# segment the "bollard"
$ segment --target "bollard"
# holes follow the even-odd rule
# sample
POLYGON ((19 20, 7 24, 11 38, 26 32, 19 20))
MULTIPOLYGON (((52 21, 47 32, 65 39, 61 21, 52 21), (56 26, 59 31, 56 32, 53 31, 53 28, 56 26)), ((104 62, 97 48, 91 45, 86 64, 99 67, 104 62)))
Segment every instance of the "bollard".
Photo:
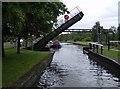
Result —
POLYGON ((96 51, 98 54, 98 45, 96 45, 96 51))
POLYGON ((101 46, 101 54, 103 54, 103 48, 102 47, 104 46, 101 46))
POLYGON ((92 49, 92 45, 93 44, 89 43, 90 49, 92 49))
POLYGON ((107 44, 108 46, 108 52, 110 49, 110 44, 109 40, 107 44))
POLYGON ((95 50, 95 44, 93 44, 93 53, 95 50))

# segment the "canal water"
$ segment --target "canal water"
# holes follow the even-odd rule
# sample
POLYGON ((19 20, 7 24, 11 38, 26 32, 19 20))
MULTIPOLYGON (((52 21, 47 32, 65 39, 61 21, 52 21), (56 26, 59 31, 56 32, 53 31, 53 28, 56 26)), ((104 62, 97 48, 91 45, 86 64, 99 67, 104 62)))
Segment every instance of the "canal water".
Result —
POLYGON ((42 76, 41 76, 38 84, 37 87, 71 87, 99 87, 101 89, 101 87, 115 87, 120 88, 120 79, 116 77, 110 73, 109 74, 108 70, 104 70, 106 69, 100 65, 98 65, 98 63, 89 58, 87 54, 83 54, 82 46, 74 45, 70 43, 62 43, 62 48, 55 51, 55 53, 53 57, 53 60, 51 64, 44 72, 42 76))

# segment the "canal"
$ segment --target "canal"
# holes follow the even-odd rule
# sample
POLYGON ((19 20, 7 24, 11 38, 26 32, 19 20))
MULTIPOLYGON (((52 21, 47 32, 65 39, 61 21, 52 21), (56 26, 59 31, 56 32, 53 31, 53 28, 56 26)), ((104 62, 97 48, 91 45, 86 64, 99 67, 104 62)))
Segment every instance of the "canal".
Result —
POLYGON ((101 87, 115 87, 120 88, 120 79, 116 77, 110 73, 103 67, 96 62, 89 58, 87 54, 83 54, 82 46, 74 45, 70 43, 62 43, 62 48, 58 50, 56 50, 54 56, 53 55, 53 60, 51 64, 44 72, 42 76, 41 76, 38 84, 37 87, 101 87))

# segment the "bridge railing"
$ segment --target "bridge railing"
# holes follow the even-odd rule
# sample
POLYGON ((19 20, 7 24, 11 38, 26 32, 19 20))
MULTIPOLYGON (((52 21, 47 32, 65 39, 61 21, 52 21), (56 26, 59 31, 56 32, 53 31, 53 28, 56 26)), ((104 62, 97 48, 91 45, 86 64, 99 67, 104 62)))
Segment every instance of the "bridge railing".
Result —
MULTIPOLYGON (((79 6, 76 7, 72 10, 71 10, 69 14, 68 13, 69 19, 67 21, 74 17, 75 16, 79 13, 81 12, 81 10, 79 6)), ((64 18, 64 15, 62 15, 57 21, 57 23, 55 23, 55 29, 56 29, 66 22, 64 18)))
POLYGON ((65 30, 63 31, 65 32, 92 32, 92 29, 67 29, 65 30))

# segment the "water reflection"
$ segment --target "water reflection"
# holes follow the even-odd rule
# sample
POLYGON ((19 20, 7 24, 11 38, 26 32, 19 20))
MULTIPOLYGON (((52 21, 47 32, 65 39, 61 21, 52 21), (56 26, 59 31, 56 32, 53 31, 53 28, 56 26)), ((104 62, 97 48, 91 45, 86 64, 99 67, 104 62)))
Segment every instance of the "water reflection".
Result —
POLYGON ((106 68, 102 66, 97 62, 89 58, 91 67, 90 70, 90 72, 95 72, 95 75, 92 76, 96 76, 97 82, 98 83, 96 83, 98 87, 104 87, 102 86, 110 87, 111 86, 112 87, 116 87, 114 86, 120 87, 120 78, 115 76, 116 75, 112 75, 109 71, 110 70, 106 70, 106 68), (111 82, 113 81, 117 82, 115 83, 111 82), (109 86, 107 86, 107 85, 108 85, 109 86))
POLYGON ((120 78, 116 77, 113 75, 107 70, 97 62, 88 57, 86 54, 83 54, 82 49, 82 47, 80 46, 70 44, 66 43, 68 44, 62 44, 62 48, 60 50, 56 50, 55 54, 54 55, 53 60, 50 66, 45 70, 43 75, 41 77, 39 82, 38 87, 99 87, 97 88, 102 89, 104 87, 120 87, 120 78))
POLYGON ((57 83, 59 83, 59 85, 63 85, 64 81, 63 83, 62 80, 63 77, 68 75, 67 70, 68 69, 61 69, 63 68, 58 65, 57 64, 56 62, 52 62, 49 68, 48 66, 46 70, 45 70, 43 75, 41 76, 38 87, 42 87, 46 88, 50 86, 53 86, 57 83))

